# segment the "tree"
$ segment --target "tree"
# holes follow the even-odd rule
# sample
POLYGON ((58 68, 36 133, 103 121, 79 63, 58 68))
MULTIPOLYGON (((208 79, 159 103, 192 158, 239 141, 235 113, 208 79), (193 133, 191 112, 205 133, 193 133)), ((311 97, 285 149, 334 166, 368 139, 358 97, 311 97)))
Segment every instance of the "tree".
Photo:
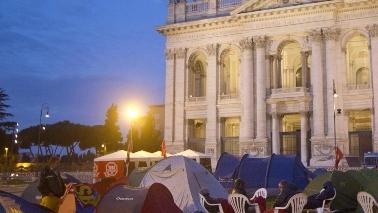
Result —
MULTIPOLYGON (((9 97, 4 90, 0 88, 0 148, 0 152, 2 152, 6 146, 12 148, 12 133, 14 132, 11 132, 12 128, 14 129, 16 124, 15 122, 6 122, 5 120, 9 117, 13 116, 12 114, 7 112, 7 110, 10 106, 5 102, 9 100, 9 97)), ((10 149, 14 152, 17 151, 14 149, 10 149)))
POLYGON ((12 114, 7 112, 7 110, 10 106, 8 104, 4 103, 9 100, 9 96, 6 94, 4 90, 0 88, 0 121, 2 121, 6 119, 7 117, 11 117, 12 115, 12 114))
MULTIPOLYGON (((155 129, 154 123, 155 125, 154 119, 151 113, 149 113, 137 121, 135 123, 132 130, 133 140, 133 152, 139 151, 140 150, 144 150, 149 152, 153 152, 161 150, 161 147, 162 137, 159 131, 155 129)), ((129 144, 131 137, 130 139, 131 134, 130 133, 131 129, 130 128, 128 135, 128 142, 129 144)))
POLYGON ((104 125, 103 134, 103 139, 104 139, 103 143, 106 144, 108 152, 109 151, 114 151, 120 148, 121 144, 119 143, 122 141, 122 137, 119 126, 118 125, 118 109, 116 105, 112 104, 108 109, 106 113, 106 117, 104 125))

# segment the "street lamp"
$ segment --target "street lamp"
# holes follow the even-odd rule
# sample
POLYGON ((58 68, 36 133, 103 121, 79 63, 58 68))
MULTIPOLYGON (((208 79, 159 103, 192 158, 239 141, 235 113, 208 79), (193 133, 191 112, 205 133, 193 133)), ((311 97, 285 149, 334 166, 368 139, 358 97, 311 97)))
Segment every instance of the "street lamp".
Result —
POLYGON ((336 109, 336 98, 340 97, 339 96, 336 91, 335 85, 335 81, 333 79, 333 103, 334 125, 334 141, 335 157, 335 170, 337 166, 337 147, 336 130, 336 113, 340 114, 341 113, 341 109, 336 109))
POLYGON ((5 149, 5 156, 7 160, 8 154, 8 147, 3 148, 5 149))
POLYGON ((42 117, 49 118, 50 116, 49 112, 49 108, 46 102, 41 105, 39 121, 38 139, 38 157, 40 152, 42 155, 41 142, 41 131, 44 130, 42 131, 46 130, 46 127, 44 126, 42 126, 42 117))
POLYGON ((132 152, 133 148, 133 124, 136 119, 140 116, 140 113, 138 109, 134 106, 135 107, 129 107, 127 110, 127 117, 130 122, 130 141, 128 144, 127 156, 126 169, 126 175, 128 176, 129 171, 130 153, 132 152))
POLYGON ((107 145, 103 144, 101 146, 104 150, 104 154, 106 154, 106 146, 107 145))

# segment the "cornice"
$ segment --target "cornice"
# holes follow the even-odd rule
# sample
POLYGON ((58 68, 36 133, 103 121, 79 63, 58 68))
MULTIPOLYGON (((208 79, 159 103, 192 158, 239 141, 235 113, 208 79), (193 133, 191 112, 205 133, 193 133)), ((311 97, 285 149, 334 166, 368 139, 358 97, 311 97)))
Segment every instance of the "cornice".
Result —
POLYGON ((156 30, 166 36, 198 32, 206 30, 210 30, 228 28, 237 27, 247 23, 252 23, 264 21, 282 19, 314 14, 313 15, 333 12, 337 12, 337 16, 341 16, 343 12, 355 11, 356 7, 361 10, 365 9, 378 8, 378 3, 376 0, 368 1, 345 3, 341 0, 333 0, 331 1, 319 2, 272 9, 270 9, 239 14, 213 18, 209 18, 193 21, 184 22, 166 25, 158 27, 156 30))

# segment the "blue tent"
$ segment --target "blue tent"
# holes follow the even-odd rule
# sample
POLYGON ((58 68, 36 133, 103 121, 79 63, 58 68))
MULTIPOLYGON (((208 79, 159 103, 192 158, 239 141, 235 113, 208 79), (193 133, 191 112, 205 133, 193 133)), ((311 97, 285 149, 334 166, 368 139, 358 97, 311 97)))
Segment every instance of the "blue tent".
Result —
POLYGON ((238 167, 240 162, 240 158, 237 157, 228 153, 224 152, 220 157, 217 164, 216 169, 214 173, 215 178, 219 181, 224 188, 229 189, 233 187, 233 180, 235 171, 238 167))
POLYGON ((283 179, 293 183, 301 189, 305 188, 309 182, 309 180, 312 176, 311 172, 304 167, 298 156, 277 155, 273 154, 271 157, 261 158, 251 157, 247 154, 243 156, 237 169, 234 174, 234 179, 238 178, 242 179, 245 183, 247 188, 258 188, 262 187, 267 188, 277 188, 278 182, 283 179))

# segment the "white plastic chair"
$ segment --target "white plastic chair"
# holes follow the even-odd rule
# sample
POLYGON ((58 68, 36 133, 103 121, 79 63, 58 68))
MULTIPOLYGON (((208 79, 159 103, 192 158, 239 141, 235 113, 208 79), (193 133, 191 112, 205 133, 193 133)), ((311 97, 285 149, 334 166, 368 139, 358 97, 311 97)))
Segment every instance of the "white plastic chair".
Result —
POLYGON ((274 212, 274 213, 278 213, 280 211, 278 210, 283 210, 289 208, 287 207, 291 206, 291 213, 300 213, 302 212, 304 207, 307 202, 307 196, 303 193, 298 193, 291 197, 286 206, 282 207, 275 207, 274 212))
POLYGON ((205 212, 205 213, 209 213, 210 212, 206 209, 205 204, 209 206, 217 206, 219 210, 219 213, 224 213, 223 209, 220 203, 218 204, 212 204, 208 203, 204 196, 201 194, 199 194, 200 200, 201 205, 205 212))
POLYGON ((258 204, 254 203, 250 203, 247 197, 241 194, 230 194, 228 197, 228 201, 232 207, 235 213, 245 213, 245 205, 247 204, 250 206, 254 207, 256 213, 260 213, 260 210, 258 204))
POLYGON ((331 207, 330 209, 333 200, 336 198, 336 190, 333 191, 335 192, 333 197, 331 198, 330 198, 323 200, 323 203, 321 208, 317 208, 316 211, 317 209, 317 213, 331 212, 331 207))
POLYGON ((378 207, 378 205, 373 196, 366 192, 359 192, 357 195, 357 199, 359 203, 363 209, 364 213, 374 213, 374 206, 378 207))
POLYGON ((267 190, 264 188, 259 188, 254 194, 252 198, 249 200, 253 200, 255 198, 260 196, 264 198, 265 200, 267 197, 267 190))

